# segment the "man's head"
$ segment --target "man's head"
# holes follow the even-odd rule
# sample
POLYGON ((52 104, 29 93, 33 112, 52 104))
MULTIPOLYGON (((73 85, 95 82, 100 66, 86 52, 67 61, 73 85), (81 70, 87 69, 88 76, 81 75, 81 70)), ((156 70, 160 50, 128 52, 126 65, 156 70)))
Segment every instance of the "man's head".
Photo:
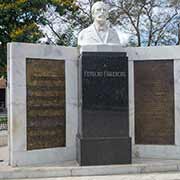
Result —
POLYGON ((99 1, 95 3, 94 3, 91 10, 93 19, 98 22, 101 23, 105 23, 107 18, 108 18, 108 7, 104 2, 100 1, 99 1))

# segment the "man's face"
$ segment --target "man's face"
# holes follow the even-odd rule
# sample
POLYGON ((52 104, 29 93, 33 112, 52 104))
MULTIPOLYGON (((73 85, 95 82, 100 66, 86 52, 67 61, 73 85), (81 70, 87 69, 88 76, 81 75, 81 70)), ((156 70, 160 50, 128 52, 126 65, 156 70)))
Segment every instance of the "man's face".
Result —
POLYGON ((97 4, 94 10, 93 15, 94 19, 97 21, 101 22, 105 22, 108 16, 108 13, 107 8, 105 4, 97 4))

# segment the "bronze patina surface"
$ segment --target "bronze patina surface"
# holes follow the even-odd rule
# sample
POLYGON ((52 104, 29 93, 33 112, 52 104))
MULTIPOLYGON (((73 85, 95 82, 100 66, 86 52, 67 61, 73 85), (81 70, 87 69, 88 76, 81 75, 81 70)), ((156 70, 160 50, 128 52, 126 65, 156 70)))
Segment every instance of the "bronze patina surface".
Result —
POLYGON ((62 147, 65 146, 65 62, 62 60, 56 60, 34 59, 30 59, 26 59, 27 65, 26 63, 27 81, 27 150, 41 149, 46 148, 62 147))
POLYGON ((174 144, 174 135, 175 129, 174 131, 175 126, 174 119, 174 87, 173 64, 172 60, 166 60, 160 61, 161 60, 151 61, 136 61, 134 65, 134 74, 135 96, 135 143, 138 144, 174 144))

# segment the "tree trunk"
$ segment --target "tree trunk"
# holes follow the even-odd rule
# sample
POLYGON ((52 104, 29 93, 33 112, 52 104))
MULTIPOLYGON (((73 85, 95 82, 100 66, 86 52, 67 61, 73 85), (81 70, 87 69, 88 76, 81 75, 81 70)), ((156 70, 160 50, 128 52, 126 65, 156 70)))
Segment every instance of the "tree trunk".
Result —
POLYGON ((180 45, 180 24, 178 24, 178 40, 177 45, 180 45))
POLYGON ((139 32, 137 33, 138 43, 138 47, 142 46, 141 45, 141 37, 139 32))

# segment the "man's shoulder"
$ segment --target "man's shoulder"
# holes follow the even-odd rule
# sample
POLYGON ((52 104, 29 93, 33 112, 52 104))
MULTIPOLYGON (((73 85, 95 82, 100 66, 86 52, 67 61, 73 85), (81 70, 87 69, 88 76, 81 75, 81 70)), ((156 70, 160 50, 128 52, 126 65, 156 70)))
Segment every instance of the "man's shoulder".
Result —
POLYGON ((90 26, 84 29, 79 33, 78 38, 78 44, 81 45, 88 42, 85 42, 90 40, 87 38, 90 38, 93 31, 92 25, 90 25, 90 26))
POLYGON ((81 31, 80 34, 84 34, 92 31, 92 25, 89 26, 81 31))

